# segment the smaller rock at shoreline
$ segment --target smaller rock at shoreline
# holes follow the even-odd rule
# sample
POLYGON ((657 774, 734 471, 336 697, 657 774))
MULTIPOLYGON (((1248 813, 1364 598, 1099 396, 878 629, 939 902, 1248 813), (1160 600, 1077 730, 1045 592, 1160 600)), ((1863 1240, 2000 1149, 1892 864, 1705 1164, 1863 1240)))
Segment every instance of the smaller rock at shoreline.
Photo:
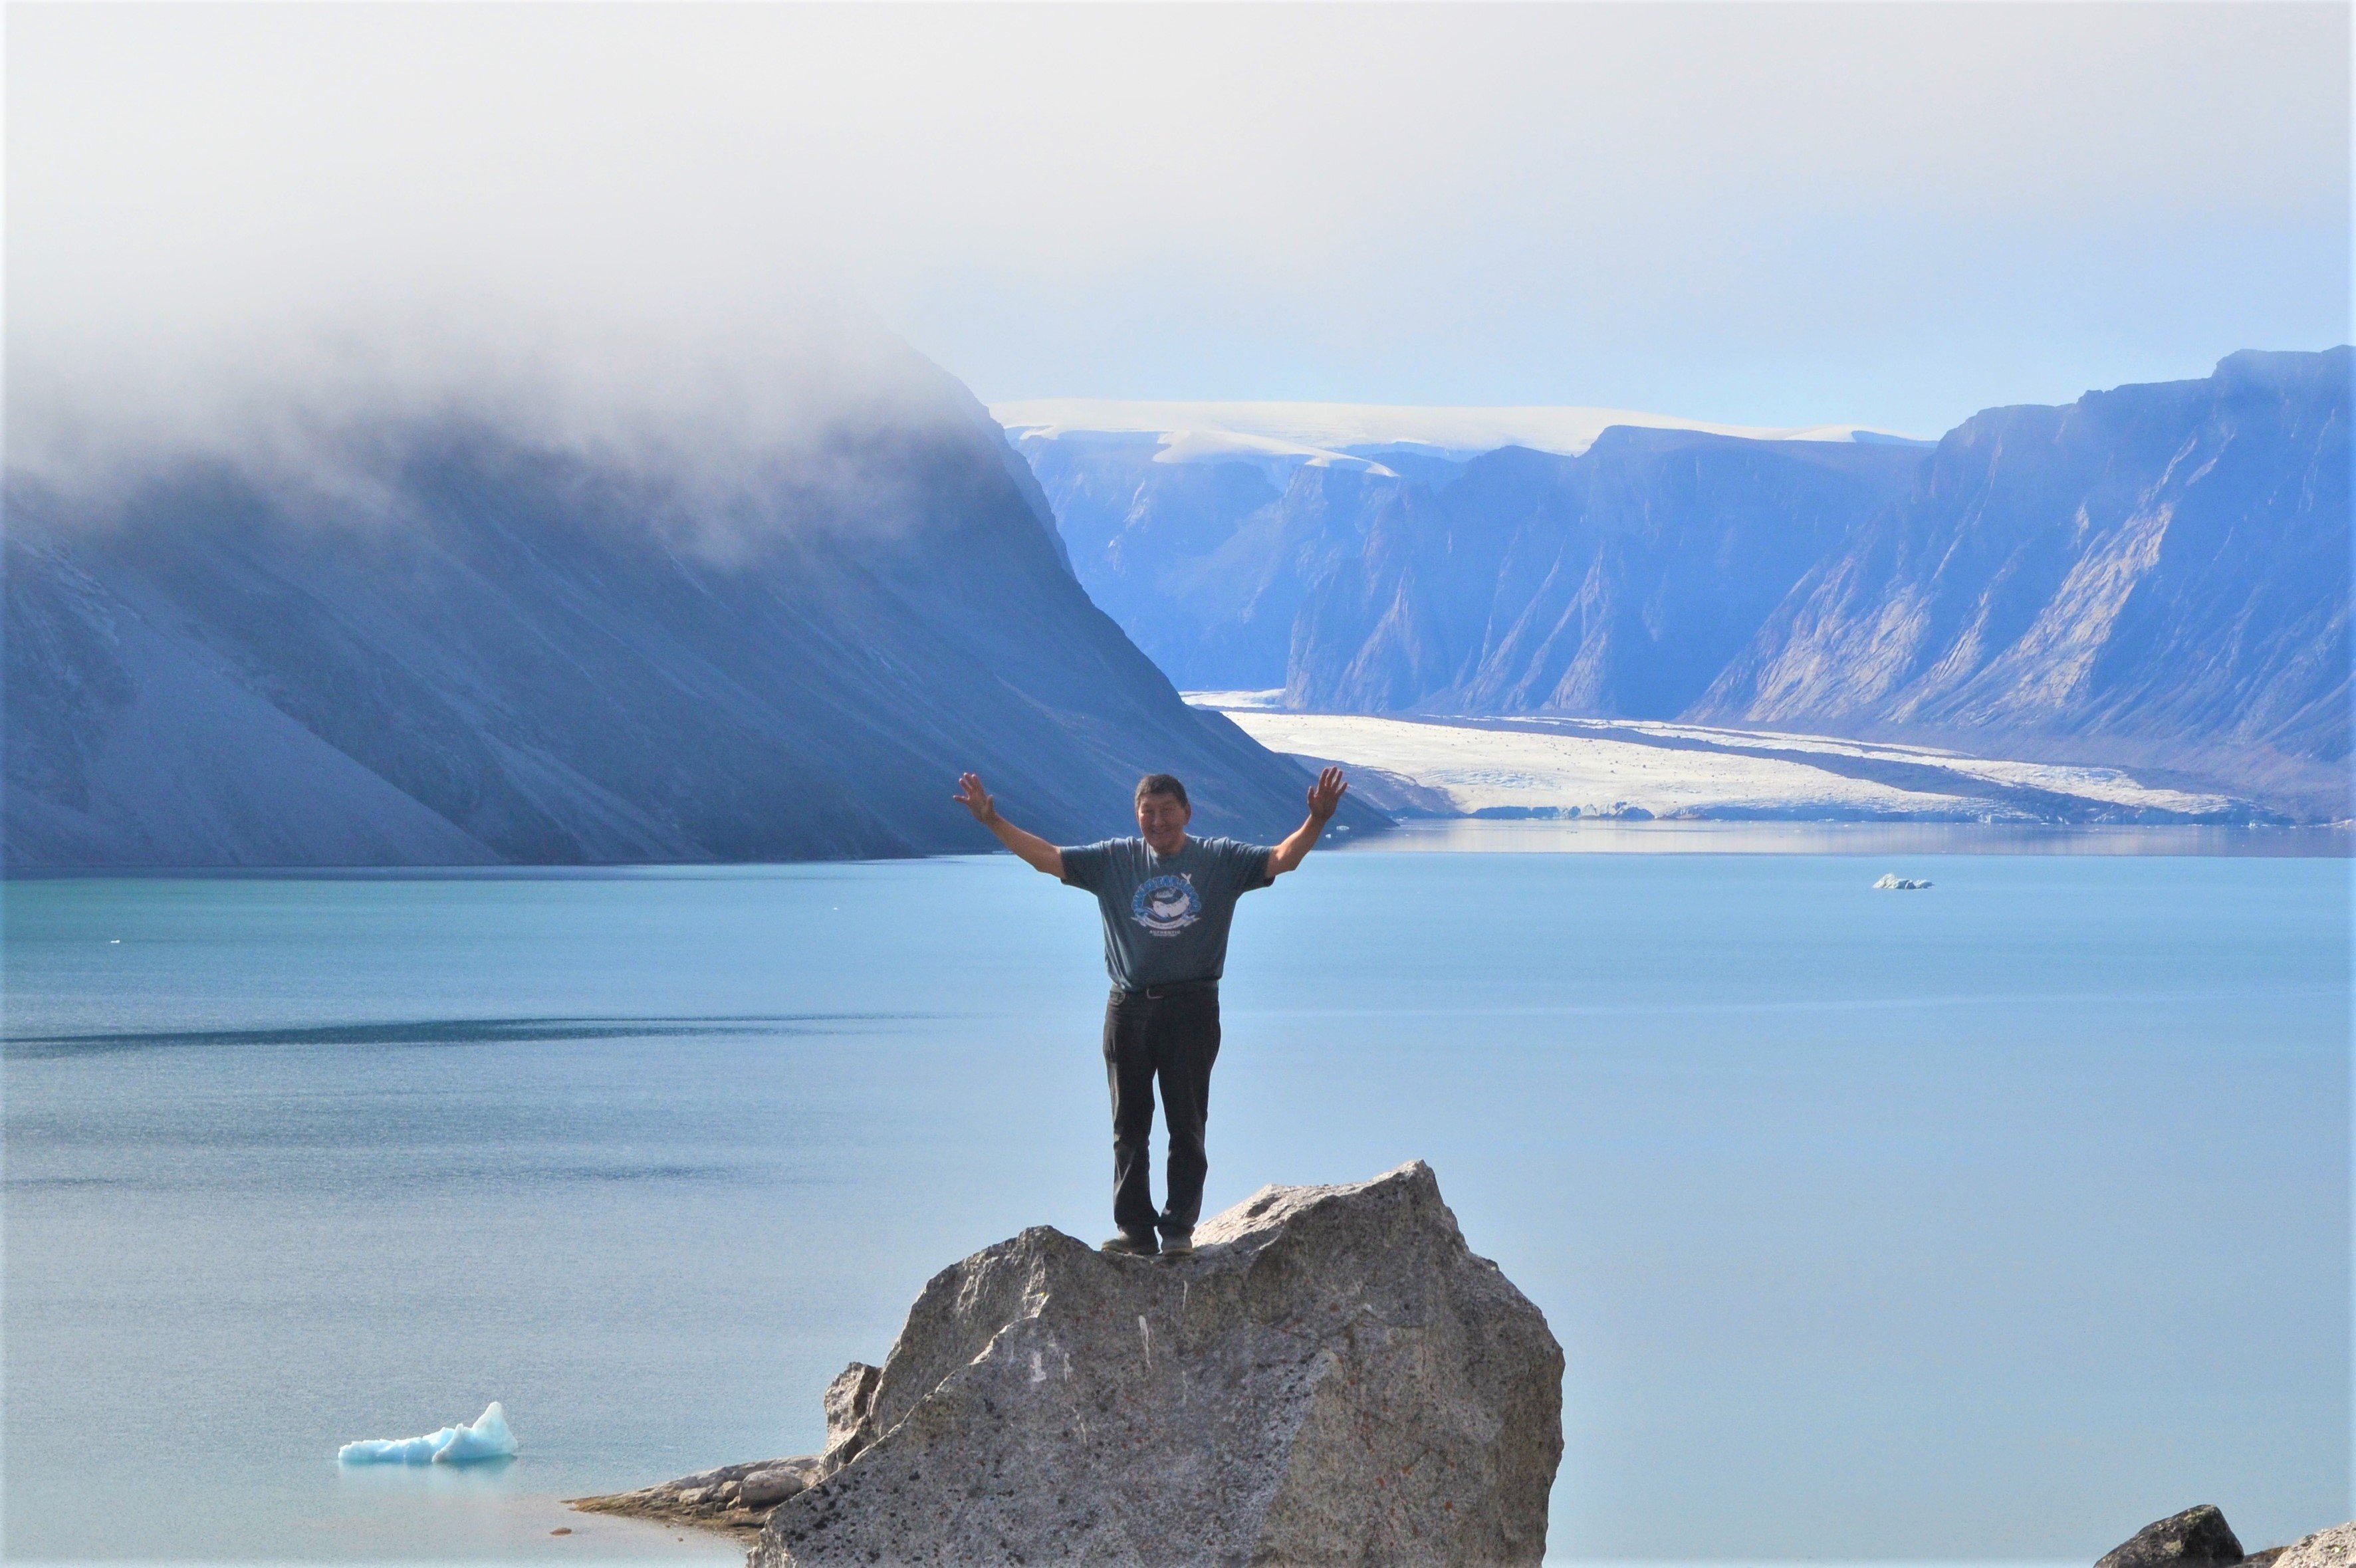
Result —
POLYGON ((569 1506, 586 1511, 653 1520, 721 1531, 758 1531, 777 1507, 842 1468, 862 1451, 873 1435, 866 1418, 882 1372, 874 1366, 854 1360, 829 1385, 823 1400, 828 1429, 824 1453, 748 1462, 718 1467, 629 1492, 566 1499, 569 1506))
POLYGON ((2221 1510, 2213 1505, 2200 1505, 2148 1525, 2099 1560, 2094 1568, 2229 1568, 2242 1563, 2245 1553, 2221 1510))
POLYGON ((766 1509, 807 1488, 809 1483, 802 1469, 792 1466, 779 1466, 751 1472, 739 1482, 737 1502, 747 1509, 766 1509))
MULTIPOLYGON (((755 1461, 719 1467, 629 1492, 566 1499, 569 1506, 583 1510, 723 1531, 758 1531, 776 1506, 803 1491, 841 1464, 830 1443, 829 1454, 755 1461)), ((862 1369, 855 1362, 837 1385, 862 1369)))
POLYGON ((2238 1540, 2216 1507, 2203 1504, 2147 1526, 2098 1561, 2094 1568, 2356 1568, 2356 1520, 2310 1534, 2286 1547, 2275 1547, 2244 1555, 2238 1540))

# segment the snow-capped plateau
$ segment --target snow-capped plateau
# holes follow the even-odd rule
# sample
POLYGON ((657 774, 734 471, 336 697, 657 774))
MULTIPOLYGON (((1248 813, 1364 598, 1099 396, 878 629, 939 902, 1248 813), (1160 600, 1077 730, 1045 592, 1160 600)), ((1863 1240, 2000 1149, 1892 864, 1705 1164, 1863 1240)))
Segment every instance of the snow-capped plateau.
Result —
POLYGON ((992 404, 990 412, 1017 439, 1031 433, 1051 440, 1076 433, 1151 434, 1163 438, 1159 462, 1209 461, 1241 451, 1280 451, 1327 463, 1358 450, 1406 445, 1460 459, 1513 445, 1569 456, 1585 453, 1607 427, 1618 426, 1698 431, 1754 440, 1834 442, 1880 441, 1917 443, 1917 438, 1855 424, 1830 423, 1799 427, 1740 426, 1636 411, 1572 406, 1464 407, 1274 401, 1145 401, 1043 398, 992 404))

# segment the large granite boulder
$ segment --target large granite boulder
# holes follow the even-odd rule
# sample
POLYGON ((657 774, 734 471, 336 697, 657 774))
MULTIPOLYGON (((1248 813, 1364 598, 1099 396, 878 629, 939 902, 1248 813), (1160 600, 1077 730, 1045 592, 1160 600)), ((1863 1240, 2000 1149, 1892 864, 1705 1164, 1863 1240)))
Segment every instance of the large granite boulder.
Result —
POLYGON ((1199 1227, 1191 1258, 1111 1257, 1055 1230, 1036 1227, 949 1267, 926 1285, 880 1373, 856 1365, 829 1392, 830 1443, 808 1482, 774 1505, 751 1558, 754 1568, 817 1568, 822 1564, 1537 1564, 1544 1552, 1548 1493, 1561 1453, 1561 1351, 1539 1311, 1489 1262, 1471 1253, 1429 1168, 1419 1161, 1354 1186, 1270 1187, 1199 1227))

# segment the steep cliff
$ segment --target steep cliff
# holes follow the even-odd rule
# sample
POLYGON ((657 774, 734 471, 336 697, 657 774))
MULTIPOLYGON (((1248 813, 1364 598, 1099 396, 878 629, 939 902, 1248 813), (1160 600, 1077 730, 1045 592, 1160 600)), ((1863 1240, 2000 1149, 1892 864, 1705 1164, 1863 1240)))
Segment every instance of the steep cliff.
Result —
POLYGON ((1997 408, 1975 416, 1942 441, 1915 494, 1875 517, 1807 573, 1687 716, 1774 725, 2127 742, 2162 755, 2237 751, 2338 766, 2350 755, 2350 348, 2318 354, 2234 354, 2205 379, 2094 391, 2070 406, 1997 408))
POLYGON ((1018 443, 1051 501, 1082 583, 1182 688, 1289 688, 1295 704, 1378 711, 1443 702, 1508 712, 1559 707, 1664 717, 1700 692, 1793 581, 1867 510, 1904 492, 1924 447, 1847 427, 1786 432, 1705 431, 1601 411, 1302 410, 1288 426, 1281 404, 1220 408, 1010 405, 1008 417, 1098 418, 1125 427, 1141 415, 1253 417, 1249 430, 1097 430, 1063 422, 1018 427, 1018 443), (1466 446, 1393 440, 1321 449, 1304 442, 1422 430, 1466 446))
POLYGON ((1670 718, 1692 702, 1805 571, 1858 523, 1912 483, 1922 454, 1902 445, 1752 441, 1697 432, 1613 427, 1576 458, 1509 448, 1472 460, 1453 483, 1428 496, 1413 487, 1367 517, 1363 551, 1326 574, 1308 596, 1293 638, 1286 694, 1289 707, 1359 711, 1410 709, 1670 718))
POLYGON ((1194 713, 1072 579, 1028 475, 963 389, 935 371, 922 396, 843 412, 725 469, 521 432, 489 417, 397 415, 344 424, 302 471, 232 450, 158 458, 97 481, 11 473, 6 547, 6 853, 9 865, 257 865, 680 861, 884 856, 984 847, 991 841, 948 797, 958 769, 978 769, 1019 821, 1066 841, 1122 829, 1138 773, 1167 768, 1194 785, 1203 829, 1274 835, 1297 823, 1307 776, 1218 718, 1194 713))

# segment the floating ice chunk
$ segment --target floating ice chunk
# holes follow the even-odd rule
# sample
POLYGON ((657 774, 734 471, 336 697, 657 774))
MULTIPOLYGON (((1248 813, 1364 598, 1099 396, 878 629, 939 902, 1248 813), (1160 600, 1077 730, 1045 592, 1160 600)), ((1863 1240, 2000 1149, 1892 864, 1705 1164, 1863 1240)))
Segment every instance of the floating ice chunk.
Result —
POLYGON ((1872 885, 1875 890, 1896 891, 1912 891, 1927 889, 1933 886, 1930 880, 1901 878, 1894 874, 1885 874, 1872 885))
POLYGON ((471 1425, 444 1427, 430 1435, 402 1440, 365 1440, 344 1445, 337 1456, 341 1464, 455 1464, 515 1456, 519 1447, 507 1424, 502 1405, 495 1400, 471 1425))

